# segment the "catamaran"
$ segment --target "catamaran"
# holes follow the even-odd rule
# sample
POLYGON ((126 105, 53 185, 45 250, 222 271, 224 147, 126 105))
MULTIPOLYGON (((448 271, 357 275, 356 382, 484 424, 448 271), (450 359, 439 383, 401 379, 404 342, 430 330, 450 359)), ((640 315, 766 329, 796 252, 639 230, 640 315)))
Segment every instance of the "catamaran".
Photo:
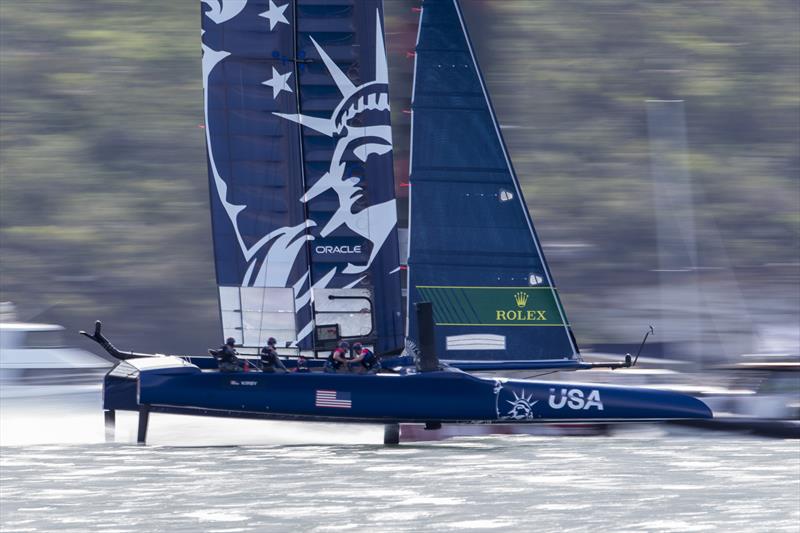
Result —
POLYGON ((385 443, 398 443, 400 423, 416 423, 435 430, 446 424, 623 421, 710 418, 709 407, 691 396, 652 389, 474 376, 468 372, 534 369, 550 371, 631 366, 631 360, 592 364, 583 361, 540 245, 469 38, 458 0, 424 0, 421 10, 415 51, 411 119, 410 189, 407 268, 400 267, 389 98, 389 77, 383 31, 383 8, 381 0, 202 0, 202 36, 205 125, 216 269, 223 337, 234 337, 244 358, 255 357, 270 337, 276 338, 289 367, 300 354, 318 364, 343 339, 361 342, 383 356, 383 371, 365 374, 312 371, 305 373, 219 372, 212 357, 172 356, 119 351, 103 335, 99 321, 90 335, 120 362, 104 378, 104 404, 107 426, 112 429, 116 410, 139 411, 138 442, 145 443, 150 412, 267 419, 385 424, 385 443), (407 276, 406 309, 402 307, 403 276, 407 276))

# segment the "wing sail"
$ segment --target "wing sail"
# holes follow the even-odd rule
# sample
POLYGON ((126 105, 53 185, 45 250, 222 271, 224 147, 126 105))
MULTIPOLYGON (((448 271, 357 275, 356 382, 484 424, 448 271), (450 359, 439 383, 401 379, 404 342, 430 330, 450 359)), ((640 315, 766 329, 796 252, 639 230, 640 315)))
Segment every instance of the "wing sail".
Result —
POLYGON ((216 269, 224 334, 247 347, 263 346, 269 337, 308 349, 314 346, 314 324, 338 324, 342 335, 371 339, 380 351, 401 345, 402 316, 398 314, 400 295, 391 136, 381 2, 342 0, 202 0, 203 66, 207 147, 216 269))

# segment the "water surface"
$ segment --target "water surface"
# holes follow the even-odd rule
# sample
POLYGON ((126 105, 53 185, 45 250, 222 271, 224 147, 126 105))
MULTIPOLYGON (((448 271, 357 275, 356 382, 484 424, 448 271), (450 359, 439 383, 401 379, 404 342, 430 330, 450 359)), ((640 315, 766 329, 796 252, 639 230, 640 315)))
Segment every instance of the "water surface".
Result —
MULTIPOLYGON (((558 531, 797 531, 800 520, 800 444, 796 441, 768 440, 713 433, 667 434, 661 429, 643 429, 618 436, 570 438, 521 436, 479 437, 393 447, 380 446, 380 428, 234 421, 214 421, 153 415, 152 444, 143 448, 129 443, 40 444, 3 447, 0 467, 2 532, 73 531, 77 532, 192 531, 240 532, 253 531, 558 531), (228 440, 241 445, 221 446, 207 445, 228 440), (317 444, 286 444, 293 441, 317 444)), ((133 419, 122 419, 120 440, 131 437, 133 419)))

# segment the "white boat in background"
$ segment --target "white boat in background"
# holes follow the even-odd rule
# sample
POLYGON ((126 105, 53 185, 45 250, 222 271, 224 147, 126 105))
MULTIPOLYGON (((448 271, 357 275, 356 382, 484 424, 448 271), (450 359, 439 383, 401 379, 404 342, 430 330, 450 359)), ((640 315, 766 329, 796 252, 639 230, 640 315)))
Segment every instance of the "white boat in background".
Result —
POLYGON ((723 418, 800 421, 800 360, 787 360, 785 361, 765 361, 741 363, 724 368, 732 377, 732 389, 749 391, 749 394, 741 394, 718 396, 710 396, 704 400, 723 418))
POLYGON ((0 322, 0 397, 5 398, 51 396, 57 394, 73 394, 100 390, 103 376, 112 365, 109 361, 88 351, 66 346, 63 341, 63 327, 59 325, 17 322, 0 322))

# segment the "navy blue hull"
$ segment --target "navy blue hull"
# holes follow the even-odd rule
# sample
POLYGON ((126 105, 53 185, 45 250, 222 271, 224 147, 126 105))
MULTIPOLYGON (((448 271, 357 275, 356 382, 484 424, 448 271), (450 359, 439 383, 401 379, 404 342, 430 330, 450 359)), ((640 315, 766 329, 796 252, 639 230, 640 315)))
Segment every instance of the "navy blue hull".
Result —
POLYGON ((568 421, 702 419, 711 418, 711 411, 704 403, 690 396, 666 391, 586 384, 479 378, 459 371, 444 371, 405 375, 389 374, 368 375, 311 373, 303 374, 228 373, 202 372, 191 364, 178 368, 141 370, 136 379, 107 376, 104 398, 106 409, 135 409, 139 405, 148 405, 159 411, 297 420, 322 420, 382 423, 433 422, 460 423, 526 423, 568 421))

